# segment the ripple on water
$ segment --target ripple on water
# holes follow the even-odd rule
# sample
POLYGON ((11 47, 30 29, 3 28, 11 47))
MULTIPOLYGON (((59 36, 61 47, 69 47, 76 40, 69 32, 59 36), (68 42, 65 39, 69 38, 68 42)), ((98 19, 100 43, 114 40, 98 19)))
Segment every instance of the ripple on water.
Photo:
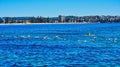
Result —
MULTIPOLYGON (((81 67, 105 67, 110 66, 112 67, 117 66, 119 67, 120 65, 120 48, 119 43, 120 45, 119 38, 120 33, 113 34, 118 31, 119 33, 120 29, 118 25, 116 29, 116 26, 112 27, 112 25, 109 26, 109 24, 106 26, 100 24, 100 27, 98 24, 92 25, 94 26, 84 25, 66 25, 62 24, 64 25, 53 25, 55 26, 49 25, 27 25, 20 27, 22 26, 11 26, 11 28, 5 27, 4 28, 4 31, 0 32, 0 66, 3 67, 15 67, 13 66, 20 67, 33 67, 38 66, 43 67, 47 66, 56 67, 81 67), (88 34, 85 34, 89 32, 92 32, 88 34)), ((0 26, 0 30, 2 30, 3 28, 2 26, 0 26)))

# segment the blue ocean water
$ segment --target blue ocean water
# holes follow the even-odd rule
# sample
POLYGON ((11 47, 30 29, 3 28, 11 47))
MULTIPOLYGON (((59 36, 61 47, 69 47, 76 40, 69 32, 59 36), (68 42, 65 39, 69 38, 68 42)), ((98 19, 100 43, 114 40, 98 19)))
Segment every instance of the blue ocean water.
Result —
POLYGON ((29 24, 27 25, 0 25, 0 66, 3 67, 49 67, 109 67, 115 67, 120 66, 120 24, 29 24))

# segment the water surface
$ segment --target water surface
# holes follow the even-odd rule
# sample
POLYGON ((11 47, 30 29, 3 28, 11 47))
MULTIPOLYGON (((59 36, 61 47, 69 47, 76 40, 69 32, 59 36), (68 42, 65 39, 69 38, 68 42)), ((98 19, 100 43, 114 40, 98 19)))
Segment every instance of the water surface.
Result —
POLYGON ((16 67, 21 66, 31 66, 29 67, 35 66, 39 66, 62 67, 81 67, 79 66, 83 67, 85 66, 89 67, 93 67, 98 66, 96 67, 110 66, 114 67, 115 66, 120 66, 120 24, 29 24, 27 25, 0 25, 0 66, 16 67))

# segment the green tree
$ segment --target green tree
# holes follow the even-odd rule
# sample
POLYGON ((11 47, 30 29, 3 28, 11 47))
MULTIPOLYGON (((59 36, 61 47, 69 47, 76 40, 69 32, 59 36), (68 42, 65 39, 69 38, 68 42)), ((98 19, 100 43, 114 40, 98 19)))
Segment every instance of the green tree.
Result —
POLYGON ((5 17, 5 23, 9 23, 9 17, 5 17))
POLYGON ((38 24, 39 23, 44 23, 45 22, 45 18, 41 17, 37 17, 38 24))
POLYGON ((0 23, 3 23, 4 22, 2 18, 0 18, 0 23))
POLYGON ((47 24, 48 23, 50 23, 50 18, 48 16, 46 19, 47 24))
POLYGON ((35 23, 35 17, 29 17, 29 21, 32 23, 35 23))
POLYGON ((11 23, 15 23, 15 18, 13 18, 15 17, 11 18, 11 23))

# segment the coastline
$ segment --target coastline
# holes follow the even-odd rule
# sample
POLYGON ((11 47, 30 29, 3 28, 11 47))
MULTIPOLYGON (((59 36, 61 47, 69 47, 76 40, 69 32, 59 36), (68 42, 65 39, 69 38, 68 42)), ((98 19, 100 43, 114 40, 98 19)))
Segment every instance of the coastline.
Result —
MULTIPOLYGON (((4 24, 6 23, 0 23, 0 25, 38 25, 36 24, 40 25, 53 24, 107 24, 105 23, 99 23, 101 22, 97 23, 93 23, 86 22, 82 23, 10 23, 4 24)), ((115 23, 106 23, 109 24, 117 24, 115 23)))
POLYGON ((93 23, 11 23, 3 24, 4 23, 0 24, 1 25, 29 25, 34 24, 32 25, 36 24, 34 25, 39 24, 95 24, 93 23))

